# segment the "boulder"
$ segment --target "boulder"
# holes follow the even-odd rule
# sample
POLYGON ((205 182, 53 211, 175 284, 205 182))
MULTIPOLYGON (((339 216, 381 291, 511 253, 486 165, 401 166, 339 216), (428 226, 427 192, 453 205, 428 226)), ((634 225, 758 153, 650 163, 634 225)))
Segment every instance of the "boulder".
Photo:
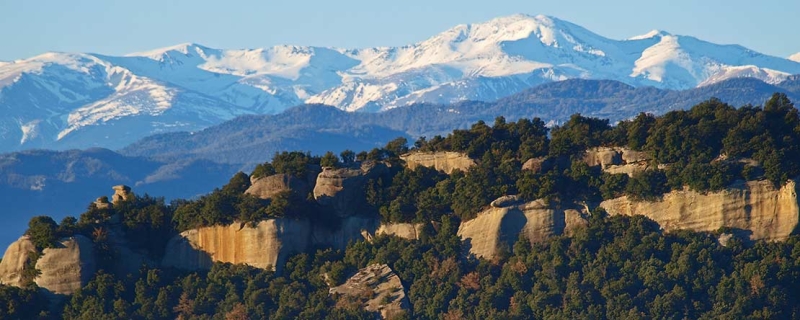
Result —
POLYGON ((473 166, 476 165, 475 161, 470 158, 465 154, 456 152, 414 152, 406 154, 400 156, 401 159, 405 161, 408 168, 413 170, 418 167, 421 166, 432 168, 450 174, 456 170, 466 171, 473 166))
POLYGON ((667 232, 675 230, 714 231, 724 227, 736 230, 750 240, 761 240, 776 241, 785 240, 797 228, 799 212, 798 207, 797 190, 795 181, 790 181, 780 188, 775 188, 770 181, 756 181, 744 182, 740 181, 724 190, 705 194, 686 189, 667 193, 658 201, 637 201, 624 197, 604 201, 599 205, 611 215, 643 215, 655 221, 667 232))
POLYGON ((470 253, 483 258, 494 258, 501 247, 505 246, 510 249, 522 233, 532 243, 542 241, 552 236, 561 235, 571 235, 573 231, 588 224, 587 214, 584 209, 576 207, 563 207, 549 204, 543 200, 539 200, 524 203, 515 198, 509 197, 504 197, 493 202, 492 207, 478 214, 476 218, 461 223, 458 234, 466 243, 470 253))
POLYGON ((270 199, 277 194, 288 191, 292 192, 304 198, 311 189, 305 180, 286 174, 277 174, 252 180, 251 186, 244 192, 247 194, 253 195, 261 199, 270 199))
POLYGON ((224 262, 236 264, 244 264, 263 269, 274 269, 279 272, 288 257, 291 253, 305 251, 309 246, 311 227, 309 221, 280 218, 260 222, 254 227, 241 223, 236 223, 226 226, 219 226, 207 227, 185 231, 173 238, 168 242, 162 264, 168 266, 189 270, 202 269, 210 269, 214 262, 224 262))
POLYGON ((386 172, 388 168, 385 164, 377 162, 363 162, 359 168, 323 168, 323 171, 318 175, 315 186, 313 191, 314 197, 320 205, 330 208, 338 217, 346 217, 355 215, 363 208, 366 203, 365 188, 369 180, 377 177, 386 172))
POLYGON ((329 293, 338 301, 337 306, 346 306, 349 304, 354 304, 361 305, 365 311, 379 313, 383 319, 392 318, 408 312, 410 304, 407 299, 405 290, 400 279, 387 264, 374 264, 360 270, 343 284, 329 289, 329 293))
POLYGON ((529 170, 535 173, 540 173, 548 170, 552 168, 554 164, 552 160, 548 158, 544 157, 540 157, 538 158, 534 158, 530 159, 523 163, 522 170, 529 170))
MULTIPOLYGON (((35 266, 41 273, 34 281, 39 287, 52 294, 60 294, 69 295, 75 292, 88 282, 96 271, 96 262, 93 244, 89 239, 80 235, 60 240, 55 248, 48 248, 43 250, 43 254, 39 259, 35 266)), ((24 236, 10 245, 6 251, 0 264, 0 283, 12 286, 22 286, 22 281, 21 277, 24 265, 35 248, 27 236, 24 236)))

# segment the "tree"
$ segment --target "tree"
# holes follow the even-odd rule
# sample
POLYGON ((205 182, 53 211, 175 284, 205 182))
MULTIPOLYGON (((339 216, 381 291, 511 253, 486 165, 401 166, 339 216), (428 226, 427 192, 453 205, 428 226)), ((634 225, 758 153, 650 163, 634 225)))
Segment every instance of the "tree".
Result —
POLYGON ((354 151, 348 149, 341 152, 340 155, 342 161, 345 166, 351 165, 351 164, 355 163, 356 157, 356 155, 354 151))
POLYGON ((325 153, 325 154, 320 160, 320 166, 324 167, 328 167, 335 168, 339 166, 339 159, 333 152, 329 151, 325 153))
POLYGON ((58 226, 52 218, 48 216, 35 216, 29 222, 29 227, 26 233, 36 248, 40 251, 46 248, 52 248, 57 240, 57 230, 58 226))

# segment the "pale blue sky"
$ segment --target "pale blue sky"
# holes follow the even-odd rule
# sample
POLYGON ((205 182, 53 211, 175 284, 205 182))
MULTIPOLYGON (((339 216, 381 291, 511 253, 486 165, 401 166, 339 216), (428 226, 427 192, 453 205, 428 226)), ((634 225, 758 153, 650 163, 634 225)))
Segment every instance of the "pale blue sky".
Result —
POLYGON ((0 0, 0 60, 12 60, 31 56, 49 51, 94 52, 114 55, 163 47, 185 42, 194 42, 217 48, 252 48, 283 44, 330 46, 349 48, 404 45, 422 40, 458 24, 484 21, 496 17, 515 13, 546 14, 581 25, 603 36, 619 39, 645 33, 653 29, 694 36, 717 43, 736 43, 764 53, 784 57, 800 51, 800 0, 672 0, 668 1, 620 0, 551 0, 547 1, 467 0, 450 1, 418 0, 377 1, 373 0, 302 0, 284 1, 228 0, 222 1, 194 0, 0 0))

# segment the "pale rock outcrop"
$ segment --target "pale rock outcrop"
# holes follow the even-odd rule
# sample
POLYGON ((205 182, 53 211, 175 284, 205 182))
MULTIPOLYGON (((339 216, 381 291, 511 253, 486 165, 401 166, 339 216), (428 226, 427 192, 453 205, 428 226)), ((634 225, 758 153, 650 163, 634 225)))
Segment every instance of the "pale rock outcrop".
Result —
POLYGON ((237 223, 226 226, 217 226, 188 230, 175 237, 168 242, 162 264, 182 269, 210 269, 214 262, 226 262, 236 264, 244 264, 263 269, 274 268, 279 272, 290 253, 305 251, 309 246, 311 227, 309 221, 281 218, 262 221, 253 227, 243 223, 237 223))
POLYGON ((132 192, 130 187, 125 185, 117 185, 112 187, 115 192, 113 196, 112 197, 112 203, 115 203, 119 201, 125 201, 130 200, 134 196, 132 192))
MULTIPOLYGON (((96 262, 93 244, 89 239, 80 235, 60 240, 55 248, 48 248, 43 250, 43 254, 36 263, 35 268, 41 272, 34 282, 49 293, 70 295, 75 292, 88 282, 96 271, 96 262)), ((36 248, 26 235, 10 245, 6 251, 0 264, 0 283, 13 286, 22 286, 22 281, 21 277, 24 265, 36 248)))
POLYGON ((561 235, 571 235, 573 231, 588 224, 587 215, 584 210, 576 207, 563 207, 556 205, 550 205, 542 199, 525 203, 513 196, 507 196, 494 201, 491 208, 479 213, 477 217, 471 220, 462 222, 457 234, 466 242, 471 254, 484 258, 493 258, 503 245, 510 249, 522 233, 531 243, 540 242, 552 236, 561 235))
POLYGON ((36 250, 34 244, 29 240, 28 236, 23 236, 16 241, 10 244, 6 250, 0 263, 0 284, 15 286, 21 286, 22 281, 21 277, 23 268, 30 254, 36 250))
POLYGON ((392 318, 408 311, 410 305, 406 296, 405 290, 400 279, 387 264, 374 264, 360 270, 343 284, 329 289, 329 294, 339 300, 339 305, 345 305, 349 303, 361 304, 366 311, 379 313, 383 319, 392 318))
POLYGON ((274 196, 280 193, 290 191, 304 198, 311 189, 305 180, 286 174, 277 174, 269 176, 255 179, 252 179, 251 186, 244 192, 262 199, 270 199, 274 196))
POLYGON ((374 162, 369 161, 361 164, 360 168, 323 168, 323 171, 318 175, 313 192, 314 196, 318 203, 333 210, 338 217, 346 217, 356 215, 365 204, 365 187, 368 181, 379 176, 385 172, 388 168, 385 164, 378 162, 374 162))
POLYGON ((36 268, 41 271, 40 276, 35 279, 36 284, 52 293, 70 295, 84 286, 94 276, 97 267, 96 262, 96 258, 92 241, 81 235, 76 236, 61 240, 60 245, 56 248, 48 248, 43 251, 43 256, 37 261, 36 268))
POLYGON ((532 158, 523 163, 522 170, 527 170, 532 171, 535 173, 540 173, 549 170, 554 164, 552 159, 544 157, 537 158, 532 158))
POLYGON ((597 147, 585 151, 584 154, 583 161, 590 166, 601 166, 602 169, 610 165, 619 165, 623 164, 622 154, 617 148, 603 147, 597 147))
POLYGON ((425 224, 421 223, 389 223, 387 224, 381 224, 379 228, 375 232, 375 236, 385 235, 394 236, 405 239, 410 240, 419 240, 420 235, 425 224))
POLYGON ((476 165, 475 161, 467 156, 466 154, 455 152, 413 152, 407 154, 401 155, 400 158, 405 161, 408 168, 413 170, 418 167, 421 166, 432 168, 450 174, 457 169, 466 172, 471 167, 476 165))
POLYGON ((748 234, 751 240, 761 240, 776 241, 785 240, 796 228, 800 212, 798 208, 797 188, 795 181, 790 181, 777 190, 770 181, 751 181, 749 182, 739 182, 722 191, 705 194, 687 190, 675 191, 665 194, 660 201, 634 201, 626 197, 604 201, 599 205, 611 215, 644 215, 658 223, 666 231, 680 230, 707 231, 715 231, 724 226, 748 234))
POLYGON ((598 147, 585 151, 583 160, 590 166, 600 166, 604 172, 612 174, 627 174, 631 176, 635 173, 649 169, 651 157, 647 152, 635 151, 622 147, 598 147))

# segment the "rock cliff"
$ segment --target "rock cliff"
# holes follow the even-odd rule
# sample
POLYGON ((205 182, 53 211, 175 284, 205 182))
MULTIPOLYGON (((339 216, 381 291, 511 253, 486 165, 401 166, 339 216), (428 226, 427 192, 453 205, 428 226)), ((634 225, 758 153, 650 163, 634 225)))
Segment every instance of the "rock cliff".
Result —
MULTIPOLYGON (((89 281, 96 271, 96 262, 92 241, 81 235, 60 240, 55 248, 48 248, 43 250, 43 254, 36 263, 36 267, 41 273, 34 281, 38 286, 50 293, 70 295, 79 289, 89 281)), ((35 252, 35 247, 26 235, 10 245, 6 251, 0 264, 0 283, 13 286, 22 286, 22 281, 21 277, 24 265, 31 253, 35 252)))
POLYGON ((378 162, 363 162, 359 168, 324 168, 322 172, 318 175, 315 186, 313 191, 314 197, 320 205, 332 209, 338 217, 346 217, 356 215, 363 207, 365 203, 365 188, 366 184, 369 180, 377 177, 384 173, 388 168, 385 164, 378 162))
POLYGON ((565 234, 570 235, 572 231, 587 224, 586 213, 577 208, 552 206, 541 200, 524 203, 513 196, 500 198, 492 203, 492 207, 482 212, 474 219, 462 222, 457 233, 465 242, 471 253, 478 257, 493 258, 503 245, 510 249, 522 234, 533 243, 542 241, 552 236, 565 234))
POLYGON ((304 251, 309 245, 311 227, 308 221, 281 218, 263 221, 252 227, 242 223, 237 223, 226 226, 207 227, 185 231, 168 242, 162 264, 183 269, 209 269, 214 262, 227 262, 237 264, 245 264, 259 268, 274 268, 279 272, 286 259, 291 253, 304 251))
POLYGON ((475 161, 470 158, 465 154, 456 152, 415 152, 403 155, 400 158, 406 162, 406 166, 412 170, 420 166, 429 167, 450 174, 457 169, 465 172, 471 167, 475 165, 475 161))
POLYGON ((380 313, 383 319, 392 318, 409 311, 409 303, 406 297, 405 289, 402 284, 399 277, 395 274, 389 266, 385 264, 374 264, 360 270, 343 284, 339 286, 329 289, 329 293, 340 301, 336 304, 340 306, 346 305, 351 303, 361 305, 366 311, 380 313))
POLYGON ((307 195, 310 190, 310 188, 305 180, 286 174, 278 174, 256 179, 253 180, 251 186, 244 192, 247 194, 253 195, 261 199, 269 199, 277 194, 288 191, 293 192, 303 198, 307 195))
POLYGON ((705 194, 687 190, 675 191, 665 194, 661 200, 653 202, 635 201, 625 197, 604 201, 599 205, 611 215, 644 215, 657 222, 666 231, 684 229, 696 231, 715 231, 722 227, 732 228, 740 233, 748 235, 751 240, 764 240, 775 241, 784 240, 796 229, 799 214, 796 183, 792 180, 777 190, 769 181, 752 181, 748 182, 740 182, 722 191, 705 194))

